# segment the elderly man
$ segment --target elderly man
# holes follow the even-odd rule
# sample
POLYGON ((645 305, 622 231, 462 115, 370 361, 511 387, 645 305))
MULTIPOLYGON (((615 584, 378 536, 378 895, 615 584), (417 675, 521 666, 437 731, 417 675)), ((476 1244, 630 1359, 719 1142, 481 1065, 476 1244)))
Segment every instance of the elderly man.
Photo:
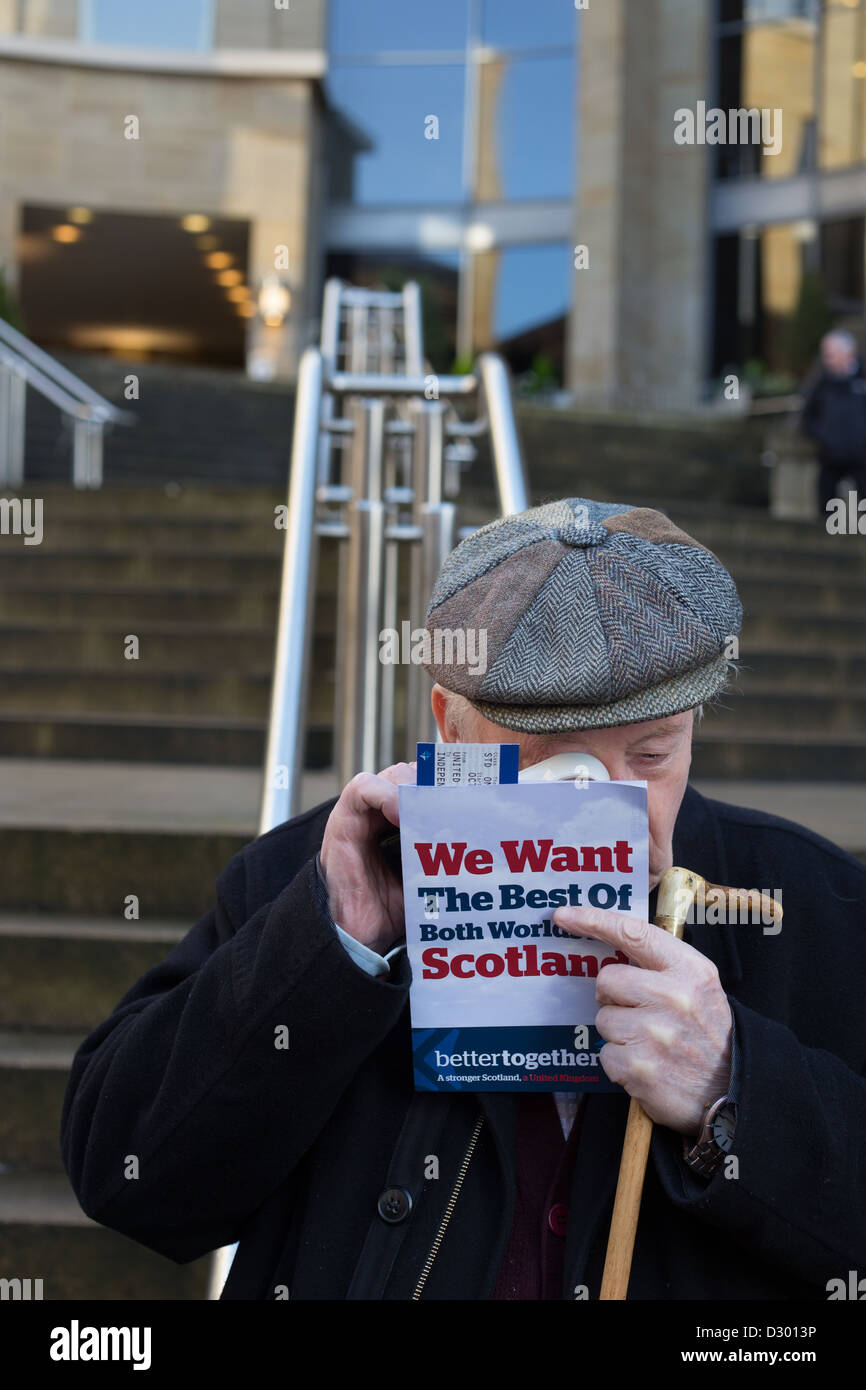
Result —
POLYGON ((832 1283, 866 1267, 864 932, 866 870, 844 851, 789 821, 707 800, 687 785, 695 709, 724 688, 728 638, 739 630, 741 607, 731 578, 711 553, 656 511, 568 498, 483 527, 448 556, 431 597, 427 627, 469 625, 488 629, 487 671, 433 667, 433 707, 443 740, 518 741, 522 769, 562 751, 599 757, 613 779, 644 779, 648 784, 651 888, 674 861, 718 883, 783 891, 785 920, 778 934, 750 925, 695 923, 681 942, 636 917, 589 909, 557 909, 558 925, 622 949, 631 963, 604 966, 597 978, 602 1067, 624 1090, 556 1104, 550 1095, 413 1093, 402 892, 381 847, 398 822, 398 785, 415 777, 410 764, 359 773, 336 798, 248 845, 220 877, 214 906, 164 962, 144 976, 77 1053, 63 1111, 63 1159, 86 1212, 181 1263, 239 1240, 225 1299, 595 1299, 598 1293, 630 1093, 656 1121, 629 1289, 629 1299, 826 1299, 832 1283), (128 1181, 123 1163, 136 1153, 139 1177, 128 1181))
POLYGON ((838 495, 838 489, 844 477, 850 477, 859 497, 866 498, 866 377, 854 337, 845 331, 837 330, 825 335, 821 342, 821 369, 806 393, 801 420, 803 430, 817 442, 820 468, 817 483, 817 497, 820 516, 825 521, 830 500, 838 495))

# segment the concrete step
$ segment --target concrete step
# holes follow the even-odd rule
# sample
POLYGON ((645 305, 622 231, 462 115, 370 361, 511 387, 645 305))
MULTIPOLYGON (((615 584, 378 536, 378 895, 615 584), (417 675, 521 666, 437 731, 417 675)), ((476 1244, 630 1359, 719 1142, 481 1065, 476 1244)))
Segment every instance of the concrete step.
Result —
POLYGON ((0 976, 6 984, 0 998, 0 1029, 74 1030, 86 1034, 106 1018, 129 988, 151 967, 164 959, 189 928, 190 922, 127 922, 122 915, 103 919, 0 914, 0 976))
POLYGON ((26 583, 17 578, 0 589, 0 619, 20 619, 23 613, 33 619, 77 620, 85 625, 94 619, 127 620, 127 631, 135 631, 131 623, 170 621, 219 626, 223 623, 276 628, 279 574, 275 572, 274 585, 248 590, 226 587, 212 587, 204 590, 187 586, 151 585, 144 591, 140 585, 113 584, 109 586, 65 585, 32 582, 26 583))
POLYGON ((131 1240, 97 1225, 82 1212, 64 1172, 0 1172, 0 1277, 42 1279, 43 1300, 200 1300, 206 1296, 209 1259, 205 1257, 181 1266, 131 1240))
MULTIPOLYGON (((269 705, 271 679, 268 671, 214 675, 150 671, 142 661, 123 661, 122 656, 115 669, 78 670, 61 674, 53 670, 4 671, 0 680, 0 713, 15 713, 31 709, 72 713, 85 709, 91 714, 158 712, 165 717, 176 715, 189 717, 225 715, 232 718, 265 720, 269 705)), ((320 678, 321 689, 326 689, 329 673, 323 671, 320 678)))
POLYGON ((836 653, 859 653, 866 649, 866 612, 831 613, 805 605, 801 608, 778 609, 772 612, 753 610, 746 614, 740 644, 741 652, 782 650, 800 647, 805 650, 824 649, 836 653))
POLYGON ((760 650, 741 638, 737 685, 742 686, 747 699, 756 688, 776 690, 785 701, 792 693, 839 694, 845 691, 860 691, 866 689, 866 650, 862 654, 832 648, 807 650, 780 647, 771 651, 760 650))
POLYGON ((5 864, 3 906, 7 912, 68 913, 76 915, 119 918, 130 893, 139 896, 142 917, 149 921, 165 917, 188 919, 191 925, 213 905, 215 881, 233 855, 249 840, 250 836, 213 833, 158 833, 95 831, 78 831, 73 829, 1 827, 0 850, 5 864))
POLYGON ((75 1052, 86 1032, 42 1034, 28 1029, 24 1031, 0 1031, 0 1163, 6 1171, 63 1171, 59 1142, 61 1110, 70 1068, 75 1052))
POLYGON ((816 729, 843 737, 849 734, 866 734, 866 690, 855 684, 847 687, 837 686, 828 691, 813 691, 800 688, 781 688, 775 679, 763 681, 753 673, 748 673, 719 698, 719 705, 707 709, 706 716, 732 735, 784 732, 792 742, 816 729))
POLYGON ((41 586, 67 584, 79 588, 96 588, 100 586, 140 586, 145 593, 151 585, 161 589, 168 574, 173 584, 208 589, 225 585, 255 591, 263 587, 274 588, 279 582, 279 553, 193 553, 162 548, 148 549, 140 545, 130 550, 46 550, 39 546, 10 546, 7 536, 0 548, 0 583, 24 587, 30 580, 41 586))
MULTIPOLYGON (((146 949, 152 944, 144 933, 157 931, 159 945, 165 930, 191 925, 213 905, 215 881, 232 856, 256 835, 262 783, 261 770, 107 763, 88 764, 10 759, 0 764, 0 854, 5 855, 3 910, 8 915, 24 914, 36 929, 28 939, 44 939, 43 916, 62 914, 86 920, 70 925, 69 957, 89 951, 94 929, 110 920, 121 934, 120 945, 146 949), (124 917, 130 895, 138 897, 139 920, 128 923, 124 917)), ((301 779, 301 809, 309 809, 334 795, 331 773, 301 779)), ((29 960, 40 947, 31 944, 24 951, 29 960)))
MULTIPOLYGON (((203 672, 214 667, 253 671, 271 673, 276 633, 268 628, 250 629, 242 626, 204 627, 170 624, 135 623, 135 632, 139 640, 140 661, 152 668, 171 670, 174 674, 203 672)), ((71 622, 61 623, 45 619, 0 622, 0 671, 31 669, 67 672, 77 667, 116 670, 123 656, 129 625, 106 620, 83 627, 71 622)), ((314 636, 314 664, 319 670, 327 659, 323 638, 314 636)))
MULTIPOLYGON (((65 517, 53 511, 44 513, 42 552, 84 549, 92 553, 101 549, 140 550, 148 553, 159 547, 190 552, 248 553, 251 549, 281 557, 286 532, 275 529, 273 508, 268 509, 269 493, 255 518, 213 515, 187 516, 143 514, 129 517, 122 513, 110 518, 100 515, 76 515, 65 517)), ((334 545, 333 541, 323 538, 322 545, 334 545)))
POLYGON ((809 565, 805 565, 800 572, 786 575, 771 572, 734 575, 736 585, 746 612, 760 611, 765 614, 790 613, 791 609, 800 605, 829 614, 845 614, 863 611, 866 606, 866 579, 843 577, 831 579, 816 575, 813 579, 809 565))
POLYGON ((856 734, 839 735, 816 731, 799 732, 778 726, 763 733, 741 733, 735 737, 708 726, 709 715, 694 743, 691 775, 696 778, 766 780, 785 782, 846 783, 866 783, 866 737, 856 734))
MULTIPOLYGON (((234 719, 227 716, 186 718, 178 716, 34 712, 0 715, 0 757, 19 757, 39 759, 107 759, 124 762, 148 763, 155 762, 191 763, 230 767, 261 767, 264 760, 266 728, 264 719, 234 719)), ((305 767, 324 767, 331 759, 332 734, 326 726, 314 726, 307 731, 305 742, 305 767)))
POLYGON ((98 489, 73 489, 68 482, 42 481, 36 493, 25 478, 24 487, 17 489, 4 489, 4 497, 40 497, 43 501, 43 515, 46 536, 51 524, 63 525, 67 520, 86 519, 92 523, 97 517, 109 526, 115 519, 134 520, 140 516, 190 518, 219 517, 260 523, 263 515, 273 516, 273 508, 286 500, 286 489, 282 484, 265 487, 242 483, 216 486, 203 482, 188 486, 171 482, 160 484, 110 483, 98 489))

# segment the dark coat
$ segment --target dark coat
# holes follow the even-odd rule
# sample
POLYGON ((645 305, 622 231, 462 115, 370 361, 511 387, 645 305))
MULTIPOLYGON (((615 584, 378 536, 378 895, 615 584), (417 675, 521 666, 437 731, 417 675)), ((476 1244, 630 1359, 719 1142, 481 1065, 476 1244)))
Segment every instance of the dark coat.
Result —
MULTIPOLYGON (((404 952, 396 956, 391 978, 372 978, 352 962, 335 935, 314 869, 331 801, 257 839, 232 860, 218 881, 216 905, 159 966, 149 971, 80 1047, 72 1069, 62 1117, 62 1155, 78 1199, 90 1217, 181 1263, 240 1239, 224 1298, 273 1299, 282 1284, 292 1299, 346 1299, 369 1230, 367 1256, 351 1296, 412 1299, 480 1117, 484 1117, 457 1201, 420 1296, 431 1299, 490 1299, 504 1253, 515 1200, 514 1094, 413 1094, 407 997, 410 973, 404 952), (415 1192, 408 1218, 389 1226, 376 1212, 380 1193, 396 1184, 415 1192), (129 1153, 141 1160, 138 1180, 123 1176, 129 1153), (290 1028, 288 1051, 273 1045, 280 1024, 290 1028), (439 1157, 439 1178, 423 1177, 429 1154, 439 1157)), ((719 883, 781 891, 785 919, 777 936, 756 925, 691 926, 691 943, 715 961, 732 1003, 742 1055, 741 1096, 734 1148, 740 1177, 697 1178, 682 1162, 680 1135, 655 1126, 629 1292, 632 1299, 826 1299, 826 1281, 866 1267, 866 868, 826 840, 785 820, 705 799, 689 787, 675 825, 674 860, 719 883)), ((628 1102, 622 1092, 588 1095, 572 1184, 563 1298, 581 1284, 597 1299, 628 1102)))
POLYGON ((801 418, 802 430, 816 441, 820 460, 823 464, 840 467, 866 468, 866 377, 862 363, 858 362, 856 373, 849 377, 842 377, 822 370, 806 392, 801 418))

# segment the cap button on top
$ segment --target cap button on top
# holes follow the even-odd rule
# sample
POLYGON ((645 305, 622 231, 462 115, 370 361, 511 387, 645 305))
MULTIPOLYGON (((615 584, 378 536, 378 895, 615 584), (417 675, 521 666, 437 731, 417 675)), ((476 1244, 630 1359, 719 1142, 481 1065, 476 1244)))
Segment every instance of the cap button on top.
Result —
POLYGON ((393 1187, 383 1191, 378 1198, 377 1209, 381 1218, 389 1224, 396 1224, 404 1220, 411 1210, 412 1202, 411 1196, 404 1188, 393 1187))
POLYGON ((603 544, 607 539, 609 534, 606 527, 600 522, 595 520, 590 520, 583 524, 573 519, 555 528, 556 537, 565 544, 577 547, 585 547, 603 544))

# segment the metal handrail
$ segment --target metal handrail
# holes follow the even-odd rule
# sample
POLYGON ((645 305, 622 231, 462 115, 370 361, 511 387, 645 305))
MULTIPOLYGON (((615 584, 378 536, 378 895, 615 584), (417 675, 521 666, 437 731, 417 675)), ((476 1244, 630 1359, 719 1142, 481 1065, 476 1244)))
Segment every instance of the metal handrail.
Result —
POLYGON ((96 408, 105 419, 118 423, 133 423, 136 417, 133 413, 117 407, 67 368, 4 320, 0 318, 0 342, 5 343, 17 356, 33 366, 43 377, 63 388, 73 399, 96 408))
POLYGON ((103 479, 103 438, 106 427, 116 424, 132 424, 137 417, 131 412, 118 408, 5 321, 0 318, 0 485, 18 488, 23 484, 26 419, 26 387, 30 386, 73 421, 73 450, 72 479, 75 487, 100 487, 103 479))

